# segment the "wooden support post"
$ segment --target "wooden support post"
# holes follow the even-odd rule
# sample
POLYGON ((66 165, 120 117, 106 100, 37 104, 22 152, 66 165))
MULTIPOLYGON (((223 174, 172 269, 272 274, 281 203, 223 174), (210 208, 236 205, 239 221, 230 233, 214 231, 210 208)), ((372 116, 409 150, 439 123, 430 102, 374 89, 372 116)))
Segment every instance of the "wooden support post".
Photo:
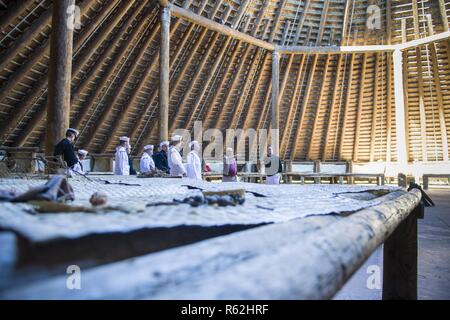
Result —
POLYGON ((379 79, 378 75, 379 69, 383 66, 380 66, 380 58, 381 54, 380 53, 376 53, 376 59, 374 67, 374 77, 373 100, 371 128, 370 150, 369 161, 372 162, 374 161, 375 143, 375 139, 377 119, 378 105, 379 97, 378 99, 379 83, 379 79))
POLYGON ((363 56, 361 72, 360 77, 359 91, 358 95, 357 112, 355 130, 354 136, 353 153, 352 157, 354 162, 358 161, 359 152, 360 138, 361 127, 363 112, 364 90, 364 86, 366 77, 367 57, 366 52, 363 56))
POLYGON ((417 219, 423 209, 423 205, 419 203, 418 205, 400 225, 396 229, 387 240, 384 244, 383 275, 383 292, 382 296, 383 300, 417 300, 417 294, 417 219))
POLYGON ((271 125, 272 133, 271 137, 272 139, 271 141, 273 149, 275 155, 279 155, 279 136, 278 132, 279 128, 279 107, 278 109, 279 103, 279 59, 280 57, 278 52, 274 51, 272 55, 272 92, 271 115, 271 125), (275 137, 275 141, 273 140, 275 137))
MULTIPOLYGON (((164 6, 161 10, 161 33, 160 56, 160 73, 159 96, 159 111, 160 109, 159 126, 160 130, 159 135, 160 141, 168 140, 169 135, 168 130, 169 97, 169 80, 170 66, 169 62, 170 46, 170 9, 164 6)), ((163 0, 159 3, 162 4, 163 0)))
POLYGON ((47 123, 46 126, 46 140, 45 149, 46 155, 53 155, 54 147, 58 141, 64 137, 65 132, 69 125, 70 113, 70 98, 73 42, 73 28, 69 28, 69 7, 75 5, 75 0, 63 0, 57 1, 53 4, 52 22, 52 31, 50 45, 50 55, 48 79, 47 123))
POLYGON ((397 163, 401 166, 407 166, 407 155, 406 138, 405 115, 404 95, 403 84, 403 56, 401 50, 395 50, 393 54, 394 74, 394 87, 395 101, 396 129, 397 143, 396 147, 397 153, 397 163))

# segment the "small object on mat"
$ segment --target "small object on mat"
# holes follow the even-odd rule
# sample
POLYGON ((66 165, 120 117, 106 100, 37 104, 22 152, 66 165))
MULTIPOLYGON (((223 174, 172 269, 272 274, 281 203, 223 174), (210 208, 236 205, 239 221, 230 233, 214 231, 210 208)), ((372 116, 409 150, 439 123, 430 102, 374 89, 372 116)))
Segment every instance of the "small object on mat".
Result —
POLYGON ((92 205, 94 206, 98 206, 105 205, 107 202, 107 196, 105 193, 101 192, 96 192, 92 194, 89 200, 92 205))
POLYGON ((241 189, 236 190, 218 191, 204 191, 202 195, 188 197, 182 200, 178 200, 174 199, 174 202, 179 203, 185 203, 195 207, 206 204, 210 205, 221 206, 234 206, 243 204, 245 201, 245 190, 241 189))
POLYGON ((118 185, 131 186, 142 186, 139 184, 134 184, 122 182, 112 182, 105 180, 100 180, 104 182, 104 184, 118 185))
POLYGON ((165 172, 158 169, 152 171, 151 172, 141 173, 136 177, 141 178, 158 178, 156 177, 162 178, 166 178, 171 177, 170 175, 165 172))
POLYGON ((220 196, 225 195, 238 195, 244 198, 245 196, 245 189, 234 189, 230 190, 214 191, 204 191, 202 192, 204 196, 216 195, 220 196))
POLYGON ((185 187, 186 187, 190 190, 198 190, 203 191, 204 189, 199 187, 188 185, 181 185, 185 187))
POLYGON ((262 209, 270 211, 274 211, 274 208, 265 207, 260 205, 256 205, 256 207, 262 209))

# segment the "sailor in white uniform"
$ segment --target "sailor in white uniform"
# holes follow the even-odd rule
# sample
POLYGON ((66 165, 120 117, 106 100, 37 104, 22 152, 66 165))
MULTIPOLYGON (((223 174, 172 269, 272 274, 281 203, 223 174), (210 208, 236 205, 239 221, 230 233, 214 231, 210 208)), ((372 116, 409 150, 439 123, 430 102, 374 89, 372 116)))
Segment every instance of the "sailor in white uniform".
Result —
POLYGON ((77 151, 78 162, 73 166, 72 170, 77 173, 84 175, 86 173, 83 168, 82 162, 86 157, 88 153, 88 151, 81 149, 77 151))
POLYGON ((200 150, 200 146, 198 142, 198 141, 193 140, 195 141, 189 142, 189 146, 191 150, 188 155, 187 158, 187 177, 189 178, 202 180, 201 163, 202 165, 201 160, 199 154, 200 150))
POLYGON ((140 173, 150 173, 154 171, 155 171, 155 164, 153 158, 152 158, 154 147, 153 145, 148 145, 144 146, 144 152, 141 157, 140 162, 140 173))
POLYGON ((114 174, 117 175, 130 175, 130 169, 128 155, 131 149, 129 143, 129 138, 124 136, 123 136, 121 137, 120 138, 120 143, 118 147, 116 148, 115 159, 114 174))
POLYGON ((180 152, 182 144, 182 136, 178 135, 174 135, 171 139, 172 144, 170 148, 169 149, 168 158, 168 162, 170 170, 170 175, 173 176, 186 176, 186 170, 183 164, 182 159, 180 152))

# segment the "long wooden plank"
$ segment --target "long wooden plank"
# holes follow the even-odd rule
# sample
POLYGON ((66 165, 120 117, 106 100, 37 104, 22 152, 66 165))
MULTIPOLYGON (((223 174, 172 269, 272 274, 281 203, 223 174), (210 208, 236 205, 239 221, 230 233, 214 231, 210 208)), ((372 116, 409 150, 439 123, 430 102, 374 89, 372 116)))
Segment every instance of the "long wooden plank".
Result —
POLYGON ((392 45, 375 45, 353 46, 313 46, 315 47, 307 46, 276 46, 273 48, 283 54, 293 53, 316 54, 323 54, 327 53, 334 54, 361 53, 388 52, 392 52, 397 49, 401 50, 405 50, 419 46, 440 41, 445 40, 450 38, 450 31, 446 31, 441 33, 400 44, 392 45))

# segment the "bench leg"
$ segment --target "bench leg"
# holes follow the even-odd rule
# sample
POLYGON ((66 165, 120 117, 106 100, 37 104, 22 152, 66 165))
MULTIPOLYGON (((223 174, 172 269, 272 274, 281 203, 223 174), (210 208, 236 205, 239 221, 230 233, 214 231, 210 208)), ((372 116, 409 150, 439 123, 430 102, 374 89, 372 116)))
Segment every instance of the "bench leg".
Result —
POLYGON ((339 176, 339 184, 343 184, 344 179, 343 176, 339 176))
POLYGON ((428 177, 424 176, 423 179, 423 189, 426 190, 429 188, 429 181, 428 177))
POLYGON ((305 182, 305 178, 303 177, 302 177, 300 179, 302 186, 305 182))
POLYGON ((383 291, 382 296, 383 300, 417 300, 417 255, 418 251, 417 246, 417 219, 423 207, 420 203, 410 214, 397 228, 390 236, 384 244, 383 273, 383 291))

